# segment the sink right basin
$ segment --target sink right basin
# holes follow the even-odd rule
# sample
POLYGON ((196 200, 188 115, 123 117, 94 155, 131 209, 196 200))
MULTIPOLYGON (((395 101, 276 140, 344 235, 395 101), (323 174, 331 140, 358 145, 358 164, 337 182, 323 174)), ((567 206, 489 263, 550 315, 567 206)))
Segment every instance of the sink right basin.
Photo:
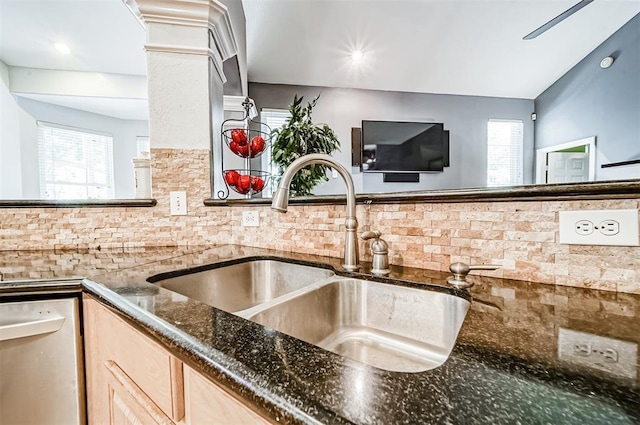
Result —
POLYGON ((352 359, 386 370, 401 372, 419 372, 435 368, 445 362, 454 346, 457 335, 470 305, 468 301, 456 296, 417 288, 393 285, 356 279, 337 279, 266 308, 248 317, 253 321, 352 359))

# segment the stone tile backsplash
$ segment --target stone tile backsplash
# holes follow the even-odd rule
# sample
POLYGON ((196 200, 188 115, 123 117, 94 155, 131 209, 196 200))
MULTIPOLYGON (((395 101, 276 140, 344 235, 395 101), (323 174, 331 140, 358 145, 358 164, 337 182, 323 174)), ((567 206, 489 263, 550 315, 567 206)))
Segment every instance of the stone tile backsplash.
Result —
MULTIPOLYGON (((31 250, 77 248, 122 248, 148 246, 185 246, 229 243, 335 257, 342 257, 344 210, 343 206, 291 205, 287 214, 274 213, 266 206, 251 206, 260 212, 260 228, 241 227, 241 212, 249 207, 205 207, 202 201, 210 196, 209 150, 153 149, 153 195, 159 203, 153 208, 0 208, 0 250, 31 250), (172 217, 169 212, 169 191, 187 190, 188 215, 172 217)), ((640 208, 639 197, 626 199, 563 201, 472 202, 427 204, 358 205, 357 212, 361 230, 378 229, 389 244, 391 264, 446 271, 452 261, 501 264, 502 268, 494 272, 483 272, 488 276, 576 287, 585 287, 618 292, 640 293, 640 247, 558 245, 558 210, 640 208)), ((361 257, 369 259, 368 244, 361 243, 361 257)))

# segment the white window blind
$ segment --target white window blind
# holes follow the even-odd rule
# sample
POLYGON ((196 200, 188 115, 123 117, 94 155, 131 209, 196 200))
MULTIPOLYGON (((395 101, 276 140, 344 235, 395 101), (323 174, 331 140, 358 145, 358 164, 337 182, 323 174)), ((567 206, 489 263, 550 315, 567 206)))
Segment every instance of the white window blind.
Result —
POLYGON ((48 123, 38 122, 38 142, 41 197, 45 199, 108 199, 114 197, 113 170, 113 156, 112 151, 113 139, 111 135, 48 123))
MULTIPOLYGON (((261 123, 266 124, 262 131, 267 132, 277 129, 285 125, 291 116, 287 110, 271 109, 261 109, 261 123)), ((262 161, 261 165, 263 170, 268 171, 272 176, 276 176, 278 173, 278 167, 274 165, 271 159, 272 157, 272 146, 270 143, 262 156, 262 161)), ((268 197, 273 195, 273 186, 270 184, 263 192, 263 196, 268 197)), ((273 177, 270 182, 274 183, 273 177)))
POLYGON ((488 123, 487 175, 487 186, 491 187, 519 185, 523 184, 523 122, 519 120, 504 120, 490 119, 488 123))

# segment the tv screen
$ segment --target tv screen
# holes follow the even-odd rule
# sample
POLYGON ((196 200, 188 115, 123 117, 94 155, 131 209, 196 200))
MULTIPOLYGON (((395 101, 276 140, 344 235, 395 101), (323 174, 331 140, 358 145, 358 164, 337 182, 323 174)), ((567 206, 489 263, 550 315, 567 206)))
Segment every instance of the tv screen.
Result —
POLYGON ((396 122, 384 121, 362 121, 362 166, 363 172, 442 172, 449 155, 446 148, 444 126, 440 123, 396 122))

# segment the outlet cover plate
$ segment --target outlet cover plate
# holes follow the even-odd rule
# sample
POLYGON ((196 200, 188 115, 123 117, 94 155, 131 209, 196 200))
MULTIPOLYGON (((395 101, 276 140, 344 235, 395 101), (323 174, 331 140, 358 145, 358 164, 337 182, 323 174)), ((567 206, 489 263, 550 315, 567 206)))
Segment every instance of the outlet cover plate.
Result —
POLYGON ((637 208, 627 210, 599 210, 565 211, 559 211, 559 244, 594 245, 629 246, 640 246, 640 240, 637 208))
POLYGON ((250 210, 248 211, 243 211, 242 214, 242 226, 245 227, 259 227, 259 215, 258 211, 254 210, 250 210))
POLYGON ((187 206, 186 191, 170 191, 170 215, 187 215, 187 206))

